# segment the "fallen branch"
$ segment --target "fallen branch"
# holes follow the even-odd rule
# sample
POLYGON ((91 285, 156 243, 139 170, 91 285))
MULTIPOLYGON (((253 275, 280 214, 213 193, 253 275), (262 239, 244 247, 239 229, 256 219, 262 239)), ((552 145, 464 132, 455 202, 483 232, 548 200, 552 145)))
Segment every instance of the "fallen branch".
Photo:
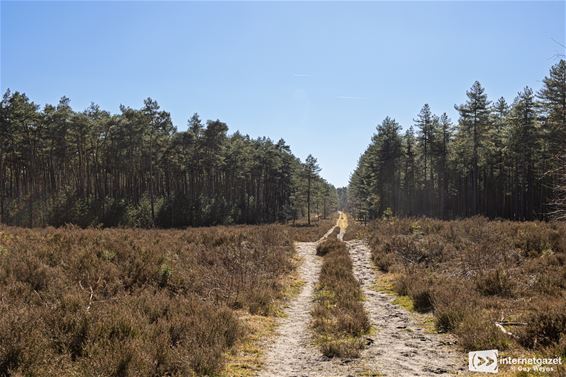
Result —
POLYGON ((503 333, 516 339, 518 339, 518 336, 512 333, 503 326, 526 326, 527 324, 528 323, 518 322, 505 321, 501 321, 499 322, 495 322, 496 327, 503 333))
POLYGON ((496 323, 498 323, 505 326, 527 326, 528 324, 524 322, 508 321, 500 321, 496 323))
MULTIPOLYGON (((39 298, 46 307, 50 308, 50 306, 47 302, 41 295, 38 291, 34 289, 33 291, 39 298)), ((3 297, 2 300, 3 302, 3 297)))
POLYGON ((89 304, 87 306, 86 311, 89 312, 91 306, 93 301, 94 292, 93 291, 92 286, 89 286, 90 291, 89 304))
MULTIPOLYGON (((86 308, 86 310, 88 313, 91 307, 93 302, 94 292, 92 286, 89 286, 90 295, 89 298, 89 302, 86 308)), ((82 283, 79 279, 79 285, 82 290, 86 290, 82 285, 82 283)))

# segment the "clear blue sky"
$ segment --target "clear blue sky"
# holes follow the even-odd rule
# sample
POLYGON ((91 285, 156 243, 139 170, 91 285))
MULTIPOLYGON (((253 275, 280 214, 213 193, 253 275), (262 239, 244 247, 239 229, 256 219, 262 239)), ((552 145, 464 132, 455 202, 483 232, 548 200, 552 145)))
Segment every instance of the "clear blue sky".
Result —
POLYGON ((139 108, 144 98, 153 97, 171 114, 178 129, 186 129, 186 119, 196 111, 205 119, 220 119, 228 123, 231 132, 238 130, 251 135, 285 139, 303 160, 310 152, 318 158, 324 177, 337 186, 346 185, 359 156, 367 146, 377 124, 389 114, 407 128, 423 104, 428 102, 436 113, 447 112, 456 120, 453 105, 465 101, 465 92, 476 79, 483 83, 491 99, 505 96, 509 101, 526 85, 538 89, 549 68, 564 51, 566 25, 565 2, 382 2, 340 3, 334 2, 294 3, 84 2, 9 2, 1 1, 1 88, 23 91, 38 104, 56 103, 61 96, 69 96, 75 110, 83 110, 92 101, 113 112, 117 112, 120 104, 139 108))

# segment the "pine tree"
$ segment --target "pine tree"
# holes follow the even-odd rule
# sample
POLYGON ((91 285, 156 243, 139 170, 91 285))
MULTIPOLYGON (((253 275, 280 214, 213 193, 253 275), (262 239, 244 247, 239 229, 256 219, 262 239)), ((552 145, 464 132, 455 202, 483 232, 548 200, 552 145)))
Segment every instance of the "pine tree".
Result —
POLYGON ((566 190, 563 183, 566 182, 566 169, 564 169, 564 161, 566 161, 566 60, 561 59, 558 63, 551 67, 549 75, 543 79, 543 87, 538 94, 543 121, 543 135, 546 147, 543 158, 545 164, 543 168, 545 173, 544 177, 543 188, 550 187, 552 190, 546 190, 543 195, 543 201, 552 203, 550 210, 551 210, 554 217, 563 218, 563 213, 566 212, 566 202, 563 198, 566 190))
POLYGON ((509 137, 509 106, 504 98, 500 97, 494 104, 492 108, 492 126, 487 137, 490 142, 490 151, 487 157, 487 163, 489 167, 489 174, 490 180, 487 190, 492 193, 491 197, 492 199, 488 207, 491 216, 501 215, 509 211, 508 207, 510 202, 507 197, 510 168, 506 165, 507 155, 506 143, 509 137))
POLYGON ((422 159, 423 173, 422 181, 424 186, 425 193, 428 193, 430 189, 430 183, 431 179, 430 175, 431 167, 431 149, 433 141, 433 117, 429 105, 425 104, 415 119, 415 126, 417 129, 417 144, 420 150, 420 155, 422 159))
POLYGON ((480 83, 476 81, 470 90, 466 92, 468 99, 465 104, 455 107, 460 114, 459 129, 471 150, 471 154, 469 162, 470 166, 470 175, 469 180, 471 193, 470 214, 477 214, 479 210, 480 196, 480 159, 482 152, 483 143, 490 123, 490 112, 489 107, 490 103, 484 90, 480 83))
POLYGON ((34 226, 48 224, 57 226, 69 223, 85 226, 102 224, 108 226, 116 225, 178 227, 198 225, 284 221, 305 211, 302 188, 309 186, 310 208, 320 208, 324 214, 337 208, 336 189, 318 175, 318 169, 313 169, 308 180, 304 175, 304 166, 293 154, 282 139, 275 143, 267 138, 252 139, 237 132, 229 137, 227 125, 219 121, 208 121, 205 128, 196 113, 190 118, 187 131, 178 132, 173 126, 169 113, 162 111, 156 101, 147 98, 140 110, 121 105, 119 114, 112 115, 93 104, 83 112, 74 112, 65 96, 56 106, 46 105, 42 111, 22 94, 7 91, 0 104, 0 221, 9 224, 34 226))
POLYGON ((539 148, 539 136, 535 108, 534 95, 532 90, 527 86, 523 91, 519 93, 513 104, 511 112, 511 132, 509 142, 509 148, 511 151, 511 157, 515 168, 514 179, 514 189, 513 191, 515 195, 513 216, 518 219, 524 220, 536 216, 535 207, 535 180, 537 156, 537 152, 539 148))
POLYGON ((546 127, 548 127, 548 140, 551 145, 551 150, 557 153, 563 153, 566 149, 566 60, 561 59, 559 63, 551 67, 549 75, 543 79, 543 88, 539 91, 538 96, 542 110, 546 118, 546 127))
POLYGON ((416 174, 415 149, 415 139, 413 127, 409 127, 404 136, 403 141, 404 146, 403 171, 403 193, 404 191, 403 205, 405 214, 412 215, 415 213, 414 202, 415 198, 416 186, 415 178, 416 174))
POLYGON ((502 217, 516 219, 545 219, 550 217, 564 218, 566 211, 566 171, 563 167, 566 160, 563 135, 566 103, 566 61, 560 61, 545 79, 543 89, 538 93, 539 103, 535 103, 533 92, 529 87, 519 93, 511 108, 502 97, 491 106, 481 85, 477 82, 467 91, 467 102, 455 107, 459 112, 459 122, 454 130, 446 114, 439 117, 432 114, 426 104, 414 121, 419 130, 416 138, 409 127, 402 139, 402 150, 398 175, 383 174, 383 131, 372 137, 371 143, 359 160, 348 187, 348 200, 353 210, 361 216, 377 217, 381 211, 395 201, 390 193, 400 186, 402 200, 397 213, 404 215, 426 215, 450 218, 480 214, 491 218, 502 217))
POLYGON ((311 202, 312 196, 313 182, 317 174, 321 170, 317 163, 317 159, 313 157, 313 156, 309 154, 306 159, 304 167, 307 184, 306 194, 307 202, 307 217, 308 225, 311 225, 311 202))
POLYGON ((450 178, 448 165, 449 159, 449 151, 452 134, 453 125, 446 113, 443 113, 439 119, 439 126, 436 131, 437 135, 435 138, 435 153, 437 161, 438 181, 438 186, 440 201, 440 212, 445 219, 448 215, 449 189, 449 178, 450 178))

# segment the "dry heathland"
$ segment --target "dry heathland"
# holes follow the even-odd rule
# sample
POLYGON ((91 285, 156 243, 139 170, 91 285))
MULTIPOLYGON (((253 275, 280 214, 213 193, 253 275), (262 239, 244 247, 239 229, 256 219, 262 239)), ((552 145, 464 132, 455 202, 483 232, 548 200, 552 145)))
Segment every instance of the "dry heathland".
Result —
POLYGON ((489 349, 520 350, 566 357, 566 223, 488 221, 482 217, 456 221, 445 221, 418 219, 379 221, 368 226, 366 230, 372 250, 374 262, 386 274, 381 277, 392 282, 391 288, 398 294, 411 297, 415 311, 434 313, 437 330, 456 333, 465 350, 489 349))
POLYGON ((313 327, 317 335, 317 342, 323 354, 329 357, 339 356, 344 357, 357 357, 364 345, 361 336, 369 331, 370 323, 362 303, 362 295, 360 284, 353 274, 351 260, 345 243, 334 238, 330 238, 317 246, 317 255, 324 257, 320 274, 316 297, 316 302, 312 313, 313 319, 313 327))
POLYGON ((68 228, 35 230, 0 227, 0 376, 13 375, 51 376, 56 375, 117 376, 216 374, 223 367, 223 354, 244 336, 245 328, 238 319, 237 310, 263 315, 272 315, 277 301, 283 294, 282 277, 292 270, 293 240, 323 232, 316 227, 272 226, 219 227, 181 231, 68 228))

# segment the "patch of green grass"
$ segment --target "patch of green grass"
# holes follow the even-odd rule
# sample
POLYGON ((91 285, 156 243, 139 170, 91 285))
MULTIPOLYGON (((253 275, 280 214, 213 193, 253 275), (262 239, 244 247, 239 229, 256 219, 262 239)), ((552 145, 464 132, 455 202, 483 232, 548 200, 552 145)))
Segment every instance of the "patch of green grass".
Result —
POLYGON ((394 288, 395 279, 396 275, 391 273, 378 273, 376 276, 375 282, 372 289, 377 292, 381 292, 389 294, 394 295, 396 294, 394 288))
POLYGON ((431 314, 425 314, 427 315, 423 315, 422 325, 426 333, 438 333, 437 329, 436 328, 436 321, 433 315, 431 314))
POLYGON ((394 299, 393 303, 400 306, 409 311, 414 311, 414 304, 412 299, 408 296, 398 296, 394 299))

